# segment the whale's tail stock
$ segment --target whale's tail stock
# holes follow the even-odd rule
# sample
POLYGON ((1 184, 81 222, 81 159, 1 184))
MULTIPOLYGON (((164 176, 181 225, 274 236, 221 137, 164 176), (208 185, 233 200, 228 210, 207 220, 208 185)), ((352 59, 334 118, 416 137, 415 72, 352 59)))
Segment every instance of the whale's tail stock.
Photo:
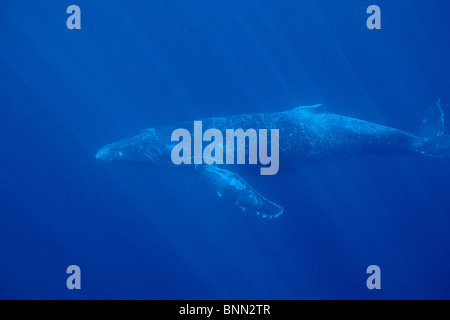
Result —
POLYGON ((442 158, 446 157, 450 157, 450 135, 444 135, 444 115, 440 103, 440 98, 430 108, 423 119, 419 134, 421 138, 414 141, 412 149, 416 152, 429 156, 442 158))

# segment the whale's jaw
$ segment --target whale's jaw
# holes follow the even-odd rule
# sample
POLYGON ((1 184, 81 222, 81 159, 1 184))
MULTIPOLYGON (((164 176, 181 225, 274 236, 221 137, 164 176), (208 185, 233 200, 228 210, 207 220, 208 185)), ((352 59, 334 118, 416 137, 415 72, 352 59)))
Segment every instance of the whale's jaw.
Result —
POLYGON ((103 147, 96 153, 95 158, 109 163, 118 163, 125 162, 129 160, 127 156, 128 151, 125 149, 115 147, 117 146, 111 145, 107 145, 103 147))
POLYGON ((104 147, 102 148, 96 153, 95 158, 98 159, 103 160, 106 153, 106 151, 104 147))
POLYGON ((108 146, 104 146, 96 153, 95 158, 101 160, 108 162, 113 162, 113 161, 118 155, 120 158, 121 152, 122 151, 118 151, 110 150, 112 149, 108 146))

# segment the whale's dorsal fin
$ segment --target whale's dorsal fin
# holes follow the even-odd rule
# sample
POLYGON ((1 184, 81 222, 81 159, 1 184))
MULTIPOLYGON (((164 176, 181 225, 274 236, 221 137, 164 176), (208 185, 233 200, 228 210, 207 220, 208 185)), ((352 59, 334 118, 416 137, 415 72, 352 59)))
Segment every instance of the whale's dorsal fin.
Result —
POLYGON ((265 217, 273 218, 278 216, 283 213, 283 208, 267 199, 260 194, 249 185, 244 179, 234 172, 219 168, 213 165, 200 165, 195 167, 212 188, 214 188, 218 196, 231 199, 242 210, 246 212, 252 212, 265 217))
POLYGON ((315 104, 317 105, 305 106, 301 106, 294 109, 294 111, 306 111, 315 113, 320 114, 325 112, 325 106, 322 104, 315 104))

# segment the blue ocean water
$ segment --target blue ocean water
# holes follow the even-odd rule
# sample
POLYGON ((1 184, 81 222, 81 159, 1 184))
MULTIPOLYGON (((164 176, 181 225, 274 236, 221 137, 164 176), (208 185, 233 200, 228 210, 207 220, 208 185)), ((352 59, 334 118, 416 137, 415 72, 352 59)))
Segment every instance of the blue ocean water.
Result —
POLYGON ((450 160, 415 156, 363 158, 301 168, 294 173, 269 177, 247 177, 250 184, 285 208, 282 216, 271 220, 243 213, 202 186, 197 175, 152 169, 109 166, 95 159, 96 151, 105 144, 136 134, 143 128, 219 115, 280 111, 303 105, 323 103, 330 112, 358 118, 417 133, 426 110, 439 97, 444 111, 449 115, 450 63, 450 26, 448 1, 339 1, 261 0, 229 1, 183 0, 145 1, 1 1, 0 10, 0 299, 450 299, 450 160), (81 290, 66 289, 66 267, 77 264, 81 270, 81 290), (72 3, 81 7, 81 30, 66 29, 67 9, 72 3), (368 30, 366 8, 373 3, 381 8, 381 30, 368 30), (368 290, 366 267, 375 264, 381 268, 381 290, 368 290))

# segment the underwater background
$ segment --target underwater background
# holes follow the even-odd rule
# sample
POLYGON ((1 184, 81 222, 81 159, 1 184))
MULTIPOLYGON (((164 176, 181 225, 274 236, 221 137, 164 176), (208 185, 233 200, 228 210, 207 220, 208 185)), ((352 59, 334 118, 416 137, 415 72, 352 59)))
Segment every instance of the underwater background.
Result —
POLYGON ((450 122, 450 25, 448 0, 392 1, 209 0, 171 1, 26 1, 1 0, 0 11, 0 299, 450 299, 450 160, 418 156, 368 157, 306 167, 286 175, 245 177, 248 182, 265 196, 284 207, 284 214, 273 220, 247 214, 202 185, 195 174, 142 168, 114 167, 95 159, 96 152, 105 144, 137 134, 142 129, 211 116, 280 111, 304 105, 324 103, 328 111, 417 133, 426 110, 439 98, 450 122), (366 267, 375 264, 381 268, 381 291, 366 288, 366 267), (66 289, 66 268, 73 264, 81 267, 81 290, 66 289), (81 7, 81 31, 66 28, 67 7, 73 3, 81 7), (366 8, 373 3, 381 7, 381 30, 368 30, 366 8))

